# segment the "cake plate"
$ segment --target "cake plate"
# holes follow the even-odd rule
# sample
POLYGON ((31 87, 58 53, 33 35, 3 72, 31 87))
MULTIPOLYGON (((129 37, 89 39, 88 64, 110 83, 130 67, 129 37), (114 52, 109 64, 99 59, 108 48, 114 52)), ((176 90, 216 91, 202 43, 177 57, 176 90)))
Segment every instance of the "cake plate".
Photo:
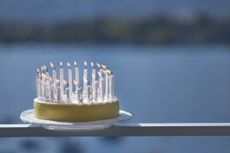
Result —
POLYGON ((63 131, 79 131, 98 130, 108 128, 112 126, 113 124, 118 122, 119 121, 123 121, 129 119, 132 115, 132 114, 123 110, 120 110, 119 113, 119 117, 111 119, 97 121, 85 122, 67 122, 55 121, 39 119, 35 118, 34 113, 34 109, 24 110, 20 115, 20 119, 24 122, 34 124, 42 127, 46 129, 52 130, 63 131))

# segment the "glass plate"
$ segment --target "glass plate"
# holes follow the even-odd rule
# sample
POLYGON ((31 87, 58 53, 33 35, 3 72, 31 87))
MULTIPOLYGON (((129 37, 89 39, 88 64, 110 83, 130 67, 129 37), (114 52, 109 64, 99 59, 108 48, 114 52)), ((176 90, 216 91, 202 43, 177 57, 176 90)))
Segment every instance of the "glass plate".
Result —
POLYGON ((42 127, 51 130, 71 131, 79 131, 96 130, 103 129, 107 128, 111 126, 119 121, 121 121, 129 119, 132 115, 132 114, 123 110, 120 110, 119 113, 119 117, 111 119, 105 120, 96 121, 88 122, 68 122, 54 121, 48 120, 38 119, 34 117, 34 109, 28 109, 30 110, 26 110, 21 113, 20 117, 23 122, 30 123, 41 126, 42 127))

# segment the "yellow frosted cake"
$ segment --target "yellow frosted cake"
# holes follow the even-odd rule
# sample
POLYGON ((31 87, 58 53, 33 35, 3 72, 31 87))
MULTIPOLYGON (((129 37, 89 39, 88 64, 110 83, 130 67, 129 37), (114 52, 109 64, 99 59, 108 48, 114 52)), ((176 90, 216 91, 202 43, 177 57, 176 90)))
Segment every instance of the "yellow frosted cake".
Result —
POLYGON ((82 87, 80 87, 79 76, 79 72, 78 63, 74 61, 74 69, 72 70, 71 64, 67 62, 67 80, 64 79, 64 70, 62 62, 60 62, 59 79, 57 75, 56 67, 51 62, 50 64, 52 71, 51 75, 46 66, 42 66, 41 69, 37 69, 37 78, 36 76, 37 84, 37 98, 34 99, 34 105, 35 117, 39 119, 51 120, 55 121, 74 122, 85 122, 102 120, 115 118, 119 116, 119 103, 118 99, 114 95, 114 75, 108 67, 102 64, 98 64, 96 69, 91 61, 91 74, 90 79, 88 79, 88 70, 87 63, 85 60, 84 65, 82 87), (74 71, 74 80, 72 74, 74 71), (89 80, 92 82, 90 84, 89 80))

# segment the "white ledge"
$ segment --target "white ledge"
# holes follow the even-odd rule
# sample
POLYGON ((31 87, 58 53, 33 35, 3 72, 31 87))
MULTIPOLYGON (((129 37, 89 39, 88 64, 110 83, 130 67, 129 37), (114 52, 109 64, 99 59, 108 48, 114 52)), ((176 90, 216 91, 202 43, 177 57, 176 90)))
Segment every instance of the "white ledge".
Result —
POLYGON ((230 136, 230 123, 119 123, 107 129, 91 131, 57 131, 47 130, 40 127, 29 124, 0 124, 0 137, 44 137, 67 136, 122 136, 230 136))

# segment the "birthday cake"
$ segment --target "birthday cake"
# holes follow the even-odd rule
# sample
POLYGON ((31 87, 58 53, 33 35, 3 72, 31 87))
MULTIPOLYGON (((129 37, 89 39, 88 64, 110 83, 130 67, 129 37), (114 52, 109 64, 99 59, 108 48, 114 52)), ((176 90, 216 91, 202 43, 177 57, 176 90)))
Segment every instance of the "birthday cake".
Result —
POLYGON ((118 99, 114 95, 114 75, 110 69, 105 65, 96 63, 96 67, 92 62, 90 67, 87 66, 87 62, 84 60, 83 79, 80 79, 78 62, 74 62, 74 67, 72 68, 71 64, 67 62, 67 72, 64 71, 64 66, 62 62, 60 62, 59 71, 58 71, 53 63, 50 63, 51 70, 50 73, 47 66, 41 66, 41 68, 37 70, 36 80, 37 90, 37 98, 34 99, 34 114, 36 118, 41 119, 57 121, 72 122, 86 122, 117 118, 119 115, 119 103, 118 99), (88 76, 89 70, 91 75, 88 76), (80 80, 82 85, 80 87, 80 80), (64 78, 67 77, 67 80, 64 78))

